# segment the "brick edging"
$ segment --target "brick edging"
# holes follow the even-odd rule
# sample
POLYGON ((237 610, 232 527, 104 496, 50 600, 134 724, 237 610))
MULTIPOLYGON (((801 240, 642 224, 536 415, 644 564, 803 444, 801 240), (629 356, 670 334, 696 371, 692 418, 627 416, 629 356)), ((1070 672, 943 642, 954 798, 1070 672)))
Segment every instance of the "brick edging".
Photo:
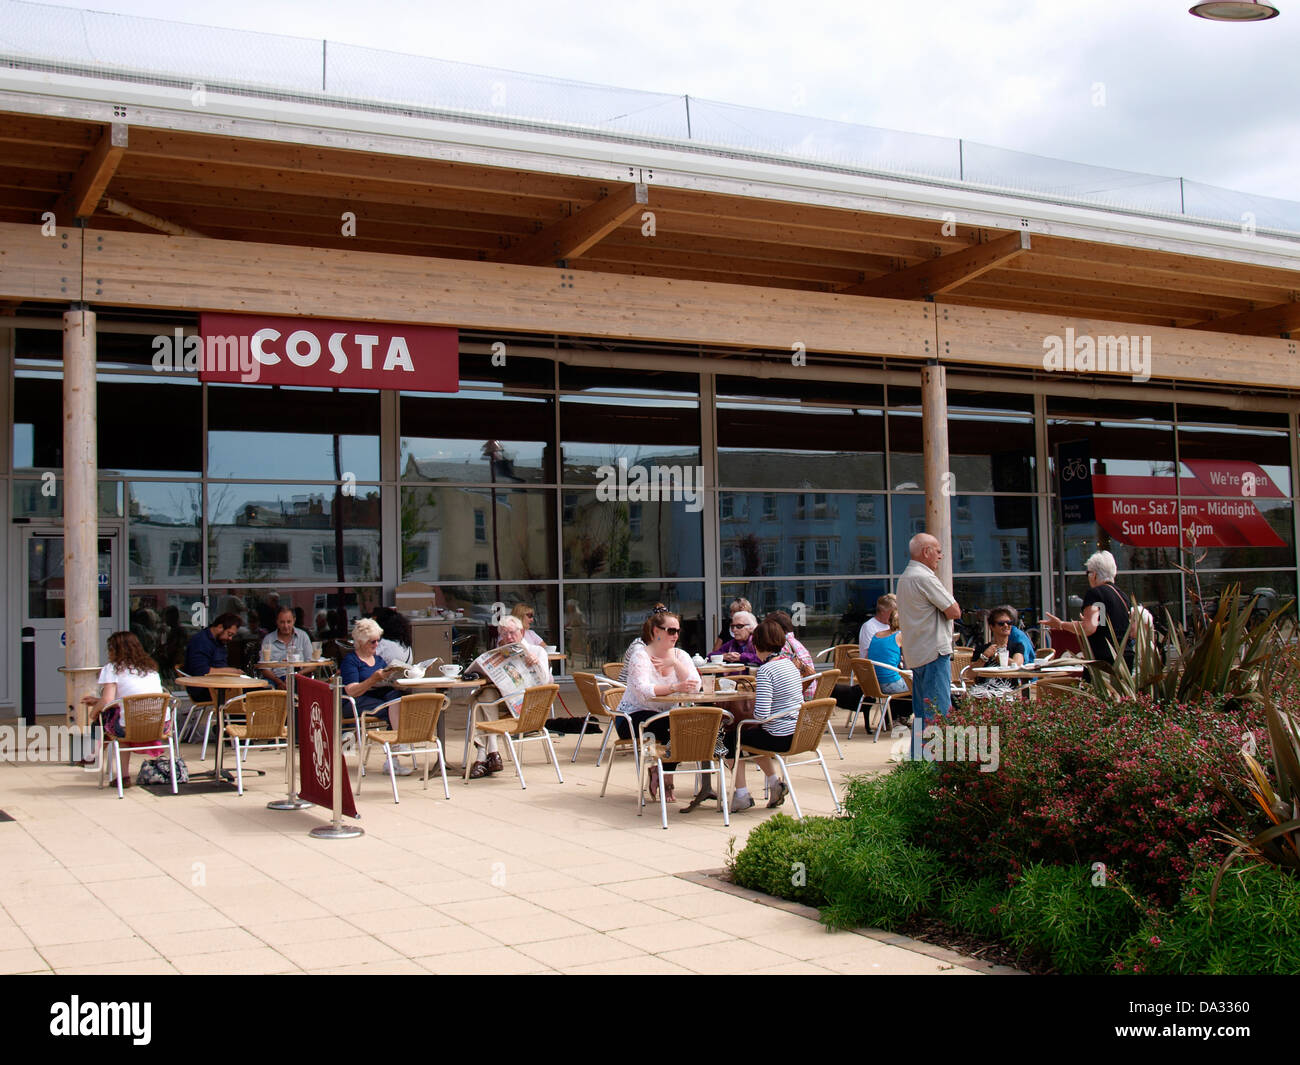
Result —
MULTIPOLYGON (((896 946, 943 962, 988 975, 1028 975, 1020 970, 996 963, 963 955, 949 949, 880 929, 859 927, 843 930, 887 945, 896 946)), ((726 869, 718 868, 673 874, 676 878, 814 921, 820 921, 819 911, 814 907, 784 899, 737 885, 726 878, 726 869)))

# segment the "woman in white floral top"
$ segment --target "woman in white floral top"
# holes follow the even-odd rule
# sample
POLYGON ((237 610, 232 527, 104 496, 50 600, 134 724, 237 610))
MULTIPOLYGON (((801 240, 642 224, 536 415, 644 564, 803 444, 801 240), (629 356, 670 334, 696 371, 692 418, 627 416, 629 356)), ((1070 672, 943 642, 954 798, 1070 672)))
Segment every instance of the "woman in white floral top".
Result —
MULTIPOLYGON (((702 686, 699 675, 688 654, 677 646, 681 625, 679 617, 667 612, 655 612, 644 622, 642 630, 643 646, 635 646, 630 650, 626 665, 626 688, 618 710, 630 715, 634 727, 650 717, 663 711, 665 706, 651 701, 654 697, 682 693, 699 692, 702 686)), ((650 729, 660 743, 667 743, 669 736, 669 723, 666 718, 653 724, 650 729)), ((625 718, 615 721, 619 737, 631 738, 625 718)), ((656 772, 650 780, 651 796, 657 799, 659 783, 656 772)), ((665 785, 665 797, 668 802, 675 801, 672 784, 669 780, 665 785)), ((670 772, 676 768, 676 763, 665 763, 665 769, 670 772)))

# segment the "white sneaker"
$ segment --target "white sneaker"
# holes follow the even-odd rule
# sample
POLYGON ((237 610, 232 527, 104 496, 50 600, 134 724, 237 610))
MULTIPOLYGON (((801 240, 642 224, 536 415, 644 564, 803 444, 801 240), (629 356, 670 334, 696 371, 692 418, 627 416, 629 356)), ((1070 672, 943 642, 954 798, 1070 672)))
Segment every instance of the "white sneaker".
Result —
POLYGON ((402 764, 400 761, 394 764, 391 760, 386 760, 381 771, 385 773, 395 772, 396 775, 403 776, 411 775, 413 771, 411 767, 402 764))

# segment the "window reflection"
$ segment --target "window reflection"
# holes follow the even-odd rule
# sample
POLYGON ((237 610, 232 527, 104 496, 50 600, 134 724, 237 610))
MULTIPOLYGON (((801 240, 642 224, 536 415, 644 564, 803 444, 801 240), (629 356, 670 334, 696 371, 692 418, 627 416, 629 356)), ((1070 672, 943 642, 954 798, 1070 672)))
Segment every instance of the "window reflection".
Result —
POLYGON ((401 400, 401 476, 404 481, 506 483, 539 483, 553 481, 554 401, 548 397, 499 397, 464 391, 454 399, 403 396, 401 400))
POLYGON ((163 585, 176 582, 200 583, 202 579, 202 489, 199 484, 131 482, 127 494, 129 577, 131 585, 163 585))
POLYGON ((283 581, 380 581, 380 493, 377 485, 355 485, 355 495, 346 495, 328 487, 306 485, 213 483, 208 486, 209 538, 209 580, 220 582, 276 583, 283 581))
MULTIPOLYGON (((700 577, 703 572, 702 541, 703 532, 702 511, 684 500, 600 500, 594 491, 568 489, 563 492, 564 520, 563 530, 564 576, 571 578, 607 577, 629 579, 672 577, 700 577)), ((702 493, 698 504, 705 503, 702 493)))
POLYGON ((654 604, 660 601, 681 617, 682 629, 677 645, 689 653, 707 653, 714 641, 704 625, 703 585, 699 583, 612 583, 565 585, 564 625, 571 669, 599 671, 601 663, 621 660, 633 638, 640 635, 641 626, 654 604))
POLYGON ((651 466, 691 467, 693 476, 700 465, 700 431, 698 403, 693 401, 643 397, 639 398, 566 396, 561 399, 561 429, 564 467, 563 476, 566 483, 591 484, 601 481, 605 475, 601 467, 615 467, 622 458, 628 467, 639 466, 649 471, 651 466))
MULTIPOLYGON (((1034 496, 997 496, 960 494, 950 497, 950 517, 952 533, 951 565, 954 574, 1032 571, 1039 569, 1037 517, 1034 496)), ((927 531, 925 496, 896 494, 891 497, 895 573, 901 573, 909 561, 908 546, 913 535, 927 531)))
POLYGON ((887 562, 885 498, 884 494, 808 492, 795 493, 755 492, 719 492, 721 564, 723 577, 749 577, 878 573, 887 562))
POLYGON ((872 409, 817 408, 721 403, 717 405, 719 484, 730 486, 811 487, 844 489, 881 490, 884 486, 884 419, 881 411, 872 409))
MULTIPOLYGON (((1032 419, 1001 414, 970 414, 950 410, 948 425, 949 435, 949 470, 955 490, 963 492, 1032 492, 1035 487, 1035 435, 1032 419)), ((891 458, 891 477, 895 491, 924 489, 922 421, 919 413, 891 413, 889 423, 891 458)))
POLYGON ((442 581, 523 581, 555 579, 554 509, 555 493, 551 489, 421 487, 401 490, 402 579, 436 584, 442 581))

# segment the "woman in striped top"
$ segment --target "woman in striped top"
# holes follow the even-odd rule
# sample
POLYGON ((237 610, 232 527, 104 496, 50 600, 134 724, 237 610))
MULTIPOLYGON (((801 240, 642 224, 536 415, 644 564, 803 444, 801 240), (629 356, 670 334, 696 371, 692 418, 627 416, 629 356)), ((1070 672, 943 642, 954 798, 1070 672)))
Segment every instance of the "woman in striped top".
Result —
MULTIPOLYGON (((754 632, 753 643, 762 663, 757 671, 755 687, 755 707, 753 717, 726 732, 727 754, 734 759, 736 748, 736 732, 741 729, 741 743, 752 742, 770 750, 787 751, 792 743, 796 722, 794 715, 769 723, 770 718, 790 710, 797 710, 803 703, 803 679, 795 662, 779 655, 786 644, 786 634, 782 626, 774 620, 765 620, 754 632)), ((770 797, 768 808, 780 806, 784 802, 788 789, 778 773, 774 758, 762 757, 756 760, 766 776, 770 797)), ((745 784, 745 763, 742 759, 735 767, 735 791, 730 810, 737 813, 756 805, 745 784)))

